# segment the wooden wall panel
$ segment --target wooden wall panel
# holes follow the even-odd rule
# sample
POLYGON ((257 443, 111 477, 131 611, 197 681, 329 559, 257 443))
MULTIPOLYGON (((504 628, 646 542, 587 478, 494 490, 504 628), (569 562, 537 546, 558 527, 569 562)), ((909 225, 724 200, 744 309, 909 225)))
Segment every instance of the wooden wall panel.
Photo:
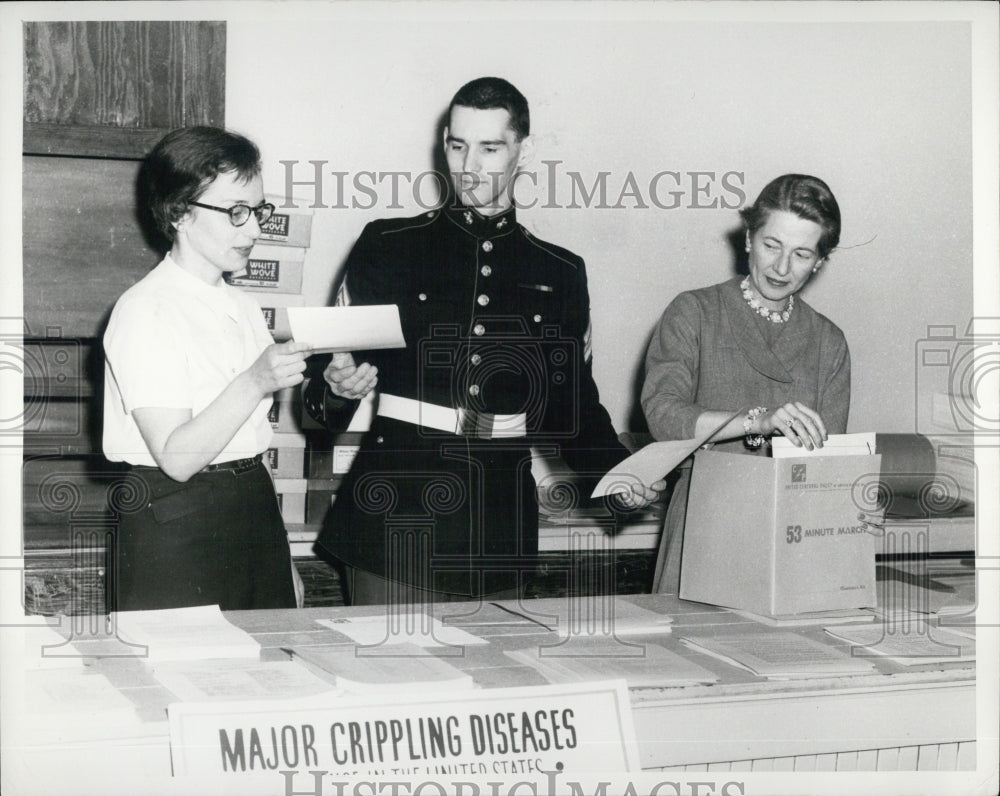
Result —
POLYGON ((23 224, 25 372, 23 502, 24 543, 30 572, 25 576, 25 605, 29 611, 78 613, 103 609, 103 557, 107 536, 115 521, 108 508, 110 498, 125 499, 134 483, 101 455, 103 360, 100 339, 115 300, 159 262, 160 254, 146 238, 137 219, 136 181, 141 160, 168 130, 199 124, 224 126, 225 22, 125 22, 33 22, 23 25, 25 48, 24 73, 23 224))
POLYGON ((150 144, 171 128, 201 124, 224 126, 224 94, 226 55, 224 22, 97 21, 93 22, 33 22, 25 24, 24 105, 25 153, 60 154, 106 157, 143 157, 150 144), (123 147, 120 139, 134 132, 140 143, 123 147), (102 128, 117 128, 110 141, 102 133, 102 128))
POLYGON ((23 172, 24 313, 29 337, 99 337, 116 298, 158 263, 160 255, 143 236, 136 218, 135 184, 139 166, 138 162, 67 158, 24 157, 23 172))

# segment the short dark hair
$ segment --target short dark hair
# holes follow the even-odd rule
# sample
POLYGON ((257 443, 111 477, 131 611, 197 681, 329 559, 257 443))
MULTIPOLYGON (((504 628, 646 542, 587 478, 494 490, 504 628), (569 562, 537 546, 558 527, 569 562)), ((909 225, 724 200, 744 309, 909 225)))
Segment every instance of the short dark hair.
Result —
POLYGON ((471 81, 460 88, 453 98, 449 106, 449 120, 454 106, 468 107, 481 110, 498 109, 506 109, 510 116, 510 126, 520 141, 530 134, 530 118, 528 102, 518 89, 506 80, 496 77, 482 77, 471 81))
POLYGON ((740 214, 750 235, 766 223, 769 213, 774 210, 786 211, 819 224, 823 230, 818 245, 818 254, 822 260, 838 245, 841 228, 841 218, 839 206, 832 192, 825 182, 813 176, 797 174, 786 174, 770 182, 761 192, 752 206, 741 209, 740 214))
POLYGON ((245 183, 261 173, 260 153, 256 145, 244 136, 220 128, 205 126, 193 126, 173 130, 162 138, 148 155, 143 166, 144 195, 152 221, 158 232, 172 242, 176 231, 173 225, 187 212, 192 201, 196 201, 211 183, 222 173, 235 172, 245 183))

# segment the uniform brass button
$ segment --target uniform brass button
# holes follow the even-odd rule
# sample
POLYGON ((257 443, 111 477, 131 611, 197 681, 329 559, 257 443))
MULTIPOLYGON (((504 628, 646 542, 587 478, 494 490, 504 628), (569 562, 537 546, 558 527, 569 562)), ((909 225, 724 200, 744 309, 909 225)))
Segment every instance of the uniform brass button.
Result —
POLYGON ((378 444, 383 444, 384 442, 384 437, 380 435, 379 435, 376 440, 378 444))
POLYGON ((488 240, 483 242, 482 247, 483 251, 488 253, 492 251, 493 245, 491 241, 488 240))
POLYGON ((483 324, 476 324, 473 329, 473 333, 477 336, 481 336, 485 334, 485 328, 483 324))
POLYGON ((532 317, 535 322, 539 322, 542 320, 542 316, 540 314, 536 314, 532 317))
POLYGON ((484 307, 488 305, 490 300, 488 295, 482 294, 477 297, 477 302, 480 306, 484 306, 484 307))
POLYGON ((470 395, 474 396, 478 396, 480 392, 480 386, 474 384, 469 387, 469 391, 470 395))
POLYGON ((418 299, 421 301, 426 301, 427 297, 426 293, 421 293, 419 294, 418 295, 418 299))
POLYGON ((491 266, 487 265, 483 265, 481 269, 482 276, 488 277, 492 274, 492 270, 491 266))
POLYGON ((477 365, 481 363, 482 359, 479 354, 473 354, 470 359, 470 360, 473 365, 477 365))

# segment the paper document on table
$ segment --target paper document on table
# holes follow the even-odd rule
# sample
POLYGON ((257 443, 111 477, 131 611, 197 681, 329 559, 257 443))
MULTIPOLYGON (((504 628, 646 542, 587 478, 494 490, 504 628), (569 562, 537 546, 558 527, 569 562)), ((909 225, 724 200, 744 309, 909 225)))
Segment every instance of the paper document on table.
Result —
POLYGON ((567 683, 597 681, 623 676, 630 688, 678 687, 716 682, 721 678, 694 662, 657 644, 623 645, 620 641, 604 637, 578 638, 572 645, 542 647, 538 645, 516 650, 504 650, 505 654, 517 662, 530 666, 552 683, 567 683))
POLYGON ((692 439, 659 441, 647 445, 617 465, 601 479, 592 493, 590 498, 594 498, 631 491, 633 485, 639 483, 648 486, 663 478, 735 417, 739 413, 735 413, 704 434, 692 439))
POLYGON ((322 675, 333 679, 338 687, 349 693, 410 694, 416 691, 471 689, 475 687, 473 678, 447 661, 428 654, 420 647, 404 643, 381 649, 379 656, 366 655, 352 646, 342 645, 309 645, 297 646, 284 650, 293 656, 293 661, 304 663, 303 669, 310 669, 322 675))
POLYGON ((311 344, 316 353, 407 347, 401 327, 397 304, 383 305, 335 307, 288 307, 287 311, 293 340, 311 344))
POLYGON ((260 646, 249 634, 228 622, 217 604, 170 609, 122 612, 112 614, 119 638, 129 644, 146 646, 148 659, 152 661, 179 660, 199 660, 215 658, 259 658, 260 646))
POLYGON ((340 617, 336 619, 317 619, 317 623, 348 636, 357 644, 366 646, 402 644, 406 643, 421 647, 475 645, 488 644, 485 640, 457 627, 444 625, 439 619, 420 613, 398 613, 389 610, 385 614, 363 617, 340 617))
POLYGON ((194 702, 245 699, 288 699, 321 694, 334 695, 341 692, 334 685, 289 661, 248 661, 229 661, 225 666, 219 666, 217 661, 173 662, 155 665, 153 673, 157 680, 180 700, 194 702))
POLYGON ((771 448, 772 458, 790 458, 828 456, 874 455, 876 451, 876 436, 874 432, 866 433, 838 434, 829 435, 821 448, 817 447, 809 450, 804 447, 797 447, 785 437, 775 436, 771 438, 771 448))
POLYGON ((689 635, 681 638, 681 642, 694 649, 761 676, 778 679, 804 677, 861 674, 873 671, 874 665, 868 660, 853 658, 832 646, 786 631, 769 631, 765 632, 727 633, 710 636, 689 635))
POLYGON ((904 666, 974 661, 976 657, 976 641, 925 621, 916 620, 911 622, 883 623, 874 626, 825 628, 826 632, 830 635, 866 649, 875 655, 884 656, 904 666))

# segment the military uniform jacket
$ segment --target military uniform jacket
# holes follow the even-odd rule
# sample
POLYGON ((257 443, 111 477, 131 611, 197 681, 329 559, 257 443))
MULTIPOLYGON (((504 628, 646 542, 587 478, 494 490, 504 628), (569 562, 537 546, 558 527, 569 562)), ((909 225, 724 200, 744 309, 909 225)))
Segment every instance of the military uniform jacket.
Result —
POLYGON ((584 261, 569 251, 539 240, 517 223, 514 209, 488 219, 465 207, 432 210, 414 218, 375 221, 367 225, 348 258, 344 287, 351 305, 397 304, 406 348, 355 352, 355 358, 378 366, 380 403, 389 395, 431 406, 465 410, 460 434, 377 415, 323 525, 316 551, 393 580, 457 594, 477 595, 515 586, 519 574, 531 571, 537 551, 538 511, 530 448, 545 456, 559 456, 583 478, 570 502, 585 501, 595 480, 627 456, 600 401, 591 373, 589 303, 584 261), (513 415, 523 426, 523 436, 502 436, 513 415))

